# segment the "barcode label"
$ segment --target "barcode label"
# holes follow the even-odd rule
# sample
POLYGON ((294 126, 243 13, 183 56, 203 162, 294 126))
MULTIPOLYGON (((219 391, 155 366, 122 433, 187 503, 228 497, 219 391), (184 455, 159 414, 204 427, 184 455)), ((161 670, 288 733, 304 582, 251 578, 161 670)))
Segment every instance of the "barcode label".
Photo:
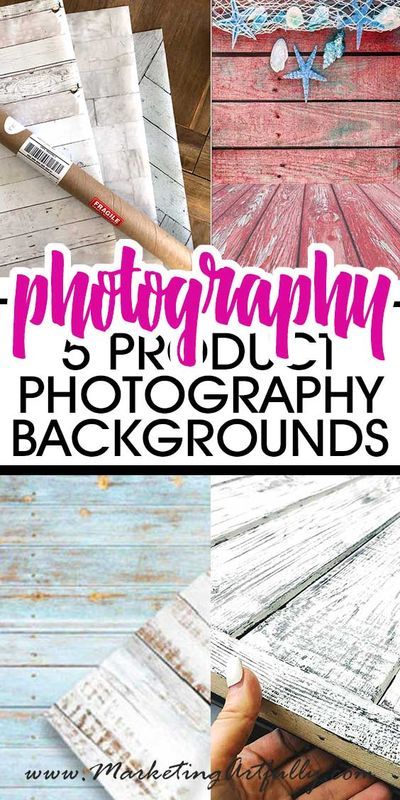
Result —
POLYGON ((60 182, 70 167, 71 163, 58 154, 50 147, 35 137, 31 136, 24 143, 20 149, 18 154, 34 166, 41 172, 47 176, 56 183, 60 182))

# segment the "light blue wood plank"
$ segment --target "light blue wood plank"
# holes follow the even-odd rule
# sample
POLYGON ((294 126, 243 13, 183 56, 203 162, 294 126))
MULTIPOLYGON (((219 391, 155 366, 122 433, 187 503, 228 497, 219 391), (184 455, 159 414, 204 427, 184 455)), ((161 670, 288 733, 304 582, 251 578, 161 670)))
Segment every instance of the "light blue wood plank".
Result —
POLYGON ((54 476, 32 475, 25 476, 19 475, 2 476, 1 480, 0 503, 24 503, 30 506, 41 504, 52 504, 60 507, 73 504, 87 507, 99 505, 124 504, 143 506, 158 506, 207 505, 209 501, 209 477, 192 475, 184 476, 162 476, 153 474, 142 476, 118 475, 105 476, 105 481, 96 475, 66 475, 54 476))
POLYGON ((2 765, 0 775, 0 786, 4 788, 25 788, 27 784, 25 773, 29 770, 44 771, 48 770, 62 773, 66 770, 73 773, 77 772, 77 779, 64 780, 61 774, 54 780, 46 780, 44 774, 34 781, 30 781, 31 789, 51 786, 53 791, 62 786, 70 791, 70 787, 78 786, 80 792, 93 787, 95 783, 91 774, 85 769, 80 761, 74 756, 69 748, 60 740, 59 744, 47 749, 31 748, 3 748, 0 753, 2 765), (86 780, 82 781, 83 776, 86 780))
POLYGON ((97 665, 113 651, 126 643, 128 636, 124 633, 120 634, 109 632, 101 634, 95 633, 61 633, 43 634, 34 632, 21 635, 16 635, 15 631, 5 632, 0 632, 0 667, 11 666, 84 666, 89 667, 97 665))
POLYGON ((176 583, 155 585, 146 584, 127 587, 104 585, 98 588, 73 586, 69 588, 41 586, 30 587, 17 585, 0 587, 0 630, 21 631, 71 631, 82 632, 91 630, 130 633, 141 626, 149 618, 183 586, 176 583))
POLYGON ((167 546, 209 544, 209 511, 207 506, 181 507, 139 507, 131 505, 122 506, 74 506, 64 505, 55 511, 53 506, 35 506, 20 504, 0 505, 0 545, 25 544, 31 543, 40 546, 77 544, 88 545, 95 543, 99 546, 112 542, 115 546, 139 543, 144 547, 158 545, 167 546))
MULTIPOLYGON (((10 708, 6 709, 0 709, 0 747, 12 748, 29 746, 35 748, 51 747, 60 741, 59 736, 44 717, 42 709, 22 708, 10 708)), ((1 760, 1 750, 0 752, 0 762, 1 760)))
POLYGON ((40 667, 36 668, 26 667, 0 667, 0 708, 15 707, 17 703, 21 707, 50 707, 55 700, 67 692, 88 673, 87 667, 40 667))
POLYGON ((154 587, 168 583, 186 585, 199 574, 201 570, 207 569, 209 548, 205 545, 201 548, 174 546, 165 547, 157 546, 144 548, 140 546, 107 547, 56 547, 40 548, 20 546, 2 547, 0 554, 0 581, 9 586, 16 584, 28 586, 74 586, 81 584, 87 587, 94 587, 101 591, 104 585, 129 586, 140 584, 150 584, 154 587))
MULTIPOLYGON (((2 800, 54 800, 54 789, 44 788, 36 788, 34 789, 3 789, 1 794, 2 800)), ((57 787, 56 800, 80 800, 80 786, 76 789, 71 787, 67 789, 61 787, 57 787)), ((90 788, 85 790, 85 800, 110 800, 110 795, 105 790, 100 787, 90 788)))

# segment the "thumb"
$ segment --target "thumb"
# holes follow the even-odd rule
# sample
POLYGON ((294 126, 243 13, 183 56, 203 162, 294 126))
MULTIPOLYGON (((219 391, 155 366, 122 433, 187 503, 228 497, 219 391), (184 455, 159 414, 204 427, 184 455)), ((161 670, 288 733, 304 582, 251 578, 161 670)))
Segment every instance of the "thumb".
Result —
POLYGON ((260 710, 261 702, 261 689, 257 677, 249 669, 244 669, 239 658, 233 657, 228 661, 226 669, 226 677, 228 688, 226 702, 211 729, 211 760, 212 772, 217 771, 222 775, 244 747, 251 733, 260 710))

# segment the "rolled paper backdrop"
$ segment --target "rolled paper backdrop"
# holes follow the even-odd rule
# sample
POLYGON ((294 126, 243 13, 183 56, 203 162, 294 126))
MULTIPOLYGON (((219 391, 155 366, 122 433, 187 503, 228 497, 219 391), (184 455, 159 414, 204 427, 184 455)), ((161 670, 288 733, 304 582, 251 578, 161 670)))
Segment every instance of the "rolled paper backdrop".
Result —
POLYGON ((188 248, 158 226, 145 214, 129 204, 87 173, 79 166, 70 162, 61 154, 15 120, 4 110, 0 110, 0 142, 11 151, 28 162, 39 171, 58 184, 69 194, 93 209, 130 238, 135 240, 166 265, 176 269, 191 270, 191 253, 188 248))

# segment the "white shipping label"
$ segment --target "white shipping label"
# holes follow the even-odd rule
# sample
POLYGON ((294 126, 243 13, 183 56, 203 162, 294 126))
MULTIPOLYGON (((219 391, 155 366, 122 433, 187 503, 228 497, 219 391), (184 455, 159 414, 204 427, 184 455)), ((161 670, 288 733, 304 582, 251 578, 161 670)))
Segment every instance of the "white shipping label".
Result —
POLYGON ((72 163, 59 154, 52 148, 34 136, 30 136, 23 144, 17 154, 22 157, 38 170, 49 177, 49 179, 58 184, 63 178, 71 166, 72 163))

